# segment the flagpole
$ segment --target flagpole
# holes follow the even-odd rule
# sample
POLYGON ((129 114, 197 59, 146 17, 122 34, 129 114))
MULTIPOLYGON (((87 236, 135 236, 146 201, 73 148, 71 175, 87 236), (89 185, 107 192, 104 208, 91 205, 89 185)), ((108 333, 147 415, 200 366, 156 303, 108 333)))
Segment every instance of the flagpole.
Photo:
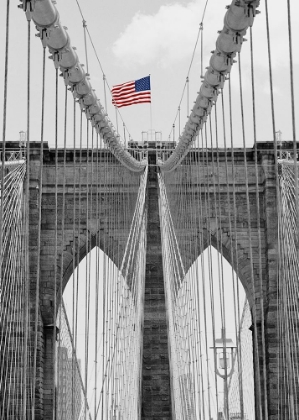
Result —
MULTIPOLYGON (((152 104, 150 101, 150 137, 151 141, 153 140, 152 136, 153 136, 152 119, 152 104)), ((149 78, 151 75, 152 74, 149 74, 149 78)))
POLYGON ((151 136, 151 140, 153 140, 152 137, 153 133, 152 122, 152 106, 150 102, 150 126, 151 136))

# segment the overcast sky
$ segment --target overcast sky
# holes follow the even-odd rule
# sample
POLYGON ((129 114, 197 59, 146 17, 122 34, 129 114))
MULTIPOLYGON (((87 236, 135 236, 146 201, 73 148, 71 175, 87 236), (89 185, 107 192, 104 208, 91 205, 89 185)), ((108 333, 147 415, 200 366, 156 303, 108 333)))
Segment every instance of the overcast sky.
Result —
MULTIPOLYGON (((81 0, 81 7, 108 82, 110 86, 143 77, 151 73, 152 93, 152 128, 157 131, 162 131, 163 139, 168 139, 181 97, 202 16, 204 4, 204 0, 183 1, 133 0, 125 2, 117 0, 102 2, 98 0, 81 0)), ((9 75, 7 139, 17 139, 19 130, 26 130, 26 20, 23 12, 11 1, 9 75)), ((270 9, 272 52, 274 68, 275 98, 277 128, 283 132, 283 139, 291 139, 287 29, 286 5, 277 0, 272 0, 269 5, 270 9)), ((261 2, 261 14, 257 16, 254 23, 256 79, 258 119, 258 140, 270 140, 272 134, 270 114, 264 2, 261 2)), ((31 140, 39 140, 40 112, 41 60, 42 49, 39 39, 34 37, 35 30, 33 26, 32 53, 32 97, 31 140)), ((68 27, 72 45, 77 47, 81 62, 85 64, 85 55, 82 20, 75 0, 58 0, 57 4, 62 24, 68 27)), ((209 64, 210 51, 214 49, 218 30, 222 29, 227 0, 209 0, 204 23, 204 68, 209 64)), ((136 141, 140 139, 142 131, 147 131, 150 127, 150 104, 141 104, 120 109, 121 113, 131 135, 136 141)), ((53 102, 54 78, 54 67, 52 61, 47 59, 46 124, 46 140, 53 144, 54 109, 53 102)), ((88 42, 88 59, 92 85, 96 90, 98 96, 104 106, 103 75, 91 47, 88 42)), ((245 108, 250 116, 251 104, 249 70, 249 41, 242 48, 245 108)), ((200 86, 200 49, 198 46, 190 75, 190 109, 200 86)), ((295 42, 298 37, 299 6, 296 0, 291 0, 292 14, 296 89, 298 84, 298 48, 295 42)), ((0 30, 0 59, 4 62, 5 14, 2 12, 0 30)), ((239 126, 238 105, 238 81, 237 68, 233 68, 233 90, 236 96, 236 126, 239 126)), ((187 113, 187 99, 185 95, 181 108, 181 128, 185 124, 187 113)), ((115 124, 115 113, 108 93, 107 98, 109 115, 115 124)), ((252 129, 248 128, 248 144, 252 143, 252 129)), ((3 63, 0 72, 1 87, 3 85, 3 63)), ((178 123, 176 129, 176 138, 178 133, 178 123)))

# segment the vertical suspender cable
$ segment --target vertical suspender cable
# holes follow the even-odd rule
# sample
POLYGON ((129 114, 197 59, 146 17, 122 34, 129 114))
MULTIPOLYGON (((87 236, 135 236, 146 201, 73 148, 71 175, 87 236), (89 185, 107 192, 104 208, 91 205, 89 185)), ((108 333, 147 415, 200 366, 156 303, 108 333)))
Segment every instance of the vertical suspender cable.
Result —
MULTIPOLYGON (((64 124, 63 137, 64 141, 63 150, 63 170, 62 193, 62 198, 61 221, 61 228, 60 259, 59 289, 58 291, 59 295, 59 316, 60 318, 59 323, 61 331, 62 329, 62 316, 63 312, 62 307, 62 295, 63 285, 64 263, 64 250, 65 228, 65 194, 66 172, 66 146, 67 124, 67 94, 68 90, 66 85, 65 90, 64 117, 64 124)), ((60 362, 62 362, 61 350, 62 336, 60 333, 59 338, 59 354, 57 367, 57 371, 60 372, 60 362)), ((63 391, 59 386, 63 385, 58 382, 57 386, 57 390, 58 396, 63 391)))
POLYGON ((179 136, 181 132, 181 114, 180 116, 181 112, 180 113, 181 109, 179 105, 178 109, 178 113, 179 125, 179 136))
MULTIPOLYGON (((229 118, 230 122, 231 144, 231 151, 232 173, 233 197, 233 229, 235 244, 234 248, 231 234, 231 242, 232 256, 234 251, 236 256, 234 263, 235 265, 235 273, 233 271, 234 304, 234 308, 235 320, 241 320, 240 311, 239 281, 238 277, 239 275, 238 248, 237 216, 236 190, 235 179, 236 172, 235 171, 234 139, 233 130, 232 105, 231 79, 229 76, 229 118), (237 306, 236 304, 236 296, 237 297, 237 306), (238 310, 236 312, 236 305, 238 310), (237 277, 234 275, 236 272, 237 277)), ((235 331, 237 348, 238 377, 239 383, 240 402, 240 406, 241 416, 245 417, 244 416, 244 403, 243 380, 242 352, 241 334, 238 335, 238 330, 236 325, 235 331)))
POLYGON ((119 134, 118 119, 118 109, 116 105, 115 107, 115 111, 116 125, 116 130, 118 136, 119 134))
MULTIPOLYGON (((246 198, 248 228, 249 252, 250 276, 251 276, 252 292, 254 297, 256 296, 255 291, 255 281, 253 265, 252 238, 251 219, 250 201, 249 194, 249 183, 247 162, 246 149, 245 128, 244 117, 243 94, 242 80, 241 61, 240 52, 238 55, 239 78, 240 100, 240 105, 242 128, 243 147, 245 176, 246 198)), ((258 406, 260 417, 263 420, 263 414, 261 396, 260 372, 259 345, 258 337, 257 332, 257 316, 256 307, 254 304, 253 319, 254 329, 255 349, 258 378, 259 378, 258 383, 258 406)))
POLYGON ((4 164, 5 160, 5 152, 6 132, 7 110, 7 102, 8 80, 8 68, 9 46, 10 12, 10 0, 7 0, 6 7, 6 28, 5 51, 4 79, 3 111, 3 123, 1 161, 2 159, 1 178, 1 191, 0 214, 0 289, 2 285, 2 241, 3 219, 3 204, 4 182, 5 168, 4 164))
POLYGON ((83 19, 84 36, 85 55, 86 59, 86 66, 87 74, 89 74, 89 66, 88 61, 87 46, 86 33, 87 29, 87 25, 85 20, 83 19))
MULTIPOLYGON (((217 254, 218 260, 218 274, 220 310, 221 316, 221 322, 222 328, 225 332, 226 326, 225 301, 224 300, 224 284, 223 261, 223 237, 222 214, 221 195, 220 180, 218 175, 217 190, 218 196, 218 200, 217 204, 219 209, 219 221, 218 228, 216 234, 217 245, 220 247, 220 254, 221 255, 217 254)), ((220 170, 219 161, 220 161, 219 154, 218 128, 217 105, 215 102, 215 133, 217 156, 217 166, 218 174, 220 174, 220 170)), ((224 409, 228 416, 229 415, 227 401, 228 403, 228 385, 227 376, 225 376, 224 381, 224 409)), ((227 366, 226 357, 224 357, 224 364, 225 370, 227 373, 227 366)), ((226 345, 224 342, 224 351, 226 354, 226 345)), ((221 96, 223 93, 221 90, 221 96)))
MULTIPOLYGON (((93 195, 94 187, 94 128, 91 128, 91 143, 90 164, 90 168, 91 176, 89 179, 88 187, 90 190, 90 205, 89 207, 90 211, 88 215, 88 221, 93 218, 94 210, 95 212, 94 205, 94 199, 93 195)), ((90 257, 89 259, 88 282, 91 286, 91 279, 92 269, 96 268, 96 247, 93 254, 94 258, 92 259, 91 251, 93 244, 93 233, 90 228, 89 239, 90 243, 89 244, 90 257)), ((94 286, 96 287, 94 280, 92 283, 93 285, 92 292, 90 288, 90 296, 96 295, 96 290, 94 290, 94 286)), ((91 374, 90 376, 90 382, 92 381, 91 374)), ((94 278, 94 272, 93 274, 93 280, 94 278)), ((92 365, 91 368, 95 368, 92 365)), ((89 308, 91 314, 91 307, 90 309, 89 308)), ((91 297, 89 298, 91 302, 91 297)), ((88 155, 89 157, 89 150, 88 155)), ((95 356, 94 359, 95 361, 95 356)), ((91 373, 92 375, 92 370, 91 373)))
POLYGON ((37 347, 38 327, 39 307, 40 285, 40 263, 41 241, 41 219, 42 197, 43 168, 43 155, 44 133, 45 97, 45 57, 46 49, 47 48, 43 47, 43 59, 42 82, 42 104, 41 111, 41 134, 40 157, 39 177, 38 192, 38 218, 37 222, 38 226, 37 249, 37 267, 36 280, 35 313, 34 341, 33 373, 33 387, 32 410, 32 420, 34 420, 35 416, 35 389, 36 383, 37 361, 37 347))
MULTIPOLYGON (((88 379, 89 349, 89 327, 90 305, 90 263, 91 257, 89 253, 90 249, 91 239, 91 234, 89 231, 89 125, 87 121, 86 132, 87 141, 86 154, 86 212, 86 243, 85 247, 86 261, 86 267, 85 274, 86 278, 85 301, 85 367, 85 389, 88 390, 88 379)), ((87 410, 87 399, 85 399, 84 410, 84 417, 86 420, 87 410)))
POLYGON ((82 172, 82 143, 83 131, 82 133, 83 127, 83 112, 81 109, 80 114, 80 126, 79 131, 80 129, 79 135, 80 139, 79 158, 79 168, 78 175, 79 179, 78 186, 78 224, 77 222, 78 230, 78 238, 77 257, 76 266, 77 264, 76 283, 76 300, 75 321, 75 348, 77 351, 78 333, 78 297, 79 289, 80 267, 80 260, 81 238, 80 239, 81 231, 81 190, 82 186, 81 182, 82 172))
MULTIPOLYGON (((213 277, 212 253, 211 250, 212 243, 211 242, 211 232, 210 230, 209 239, 209 252, 208 256, 209 264, 209 278, 210 288, 211 306, 212 326, 213 342, 214 344, 216 339, 215 330, 215 305, 213 277)), ((210 129, 211 151, 212 169, 212 173, 215 173, 214 156, 214 150, 212 126, 212 119, 210 114, 209 118, 210 122, 210 129)), ((213 177, 213 197, 215 212, 216 227, 216 231, 218 231, 218 216, 217 207, 216 188, 215 177, 213 177)), ((219 401, 218 386, 216 369, 215 368, 217 364, 217 359, 216 352, 214 352, 214 371, 215 379, 216 399, 217 411, 218 413, 219 401)), ((217 150, 216 156, 218 159, 218 148, 217 150)), ((216 106, 214 109, 216 114, 216 106)), ((219 176, 219 170, 218 172, 218 178, 219 176)), ((216 117, 215 120, 216 123, 216 117)))
MULTIPOLYGON (((111 335, 110 337, 111 329, 111 320, 110 316, 111 312, 111 290, 112 286, 110 280, 110 259, 107 253, 106 258, 107 263, 106 266, 106 282, 107 298, 106 303, 107 301, 106 308, 106 329, 107 327, 106 336, 106 348, 107 360, 109 367, 109 374, 107 375, 106 386, 106 416, 108 419, 109 413, 109 395, 111 375, 112 366, 111 353, 111 347, 110 343, 111 335)), ((111 218, 108 218, 107 223, 107 229, 110 234, 111 231, 111 218)), ((108 169, 112 162, 112 155, 109 150, 108 161, 108 169)), ((107 251, 111 246, 111 239, 109 234, 107 240, 107 251)), ((109 195, 109 199, 113 198, 111 192, 109 195)), ((113 201, 112 200, 111 207, 113 213, 113 201)), ((107 175, 107 184, 109 179, 107 175)))
MULTIPOLYGON (((276 188, 276 201, 278 220, 280 219, 281 209, 280 191, 279 184, 278 164, 277 159, 278 159, 277 152, 277 141, 275 133, 275 123, 274 100, 273 87, 272 64, 270 34, 269 16, 268 7, 268 0, 265 0, 266 16, 266 23, 267 41, 268 55, 269 75, 270 89, 271 109, 272 131, 274 146, 274 164, 275 168, 276 188)), ((281 255, 280 243, 278 238, 277 243, 277 273, 278 279, 277 284, 279 285, 281 276, 280 272, 282 268, 279 263, 281 255)), ((294 419, 294 397, 293 392, 291 389, 289 392, 289 399, 290 403, 289 406, 292 412, 292 419, 294 419)), ((289 364, 287 362, 287 370, 291 370, 289 364)), ((280 401, 278 401, 278 406, 280 410, 280 401)), ((279 363, 279 360, 276 361, 279 363)))
POLYGON ((27 151, 26 170, 25 199, 26 200, 25 213, 25 280, 25 286, 24 329, 24 342, 23 365, 23 396, 22 419, 26 420, 27 414, 27 388, 28 358, 29 336, 29 291, 30 285, 29 262, 29 215, 30 183, 30 104, 30 90, 31 68, 31 20, 27 17, 28 21, 27 44, 27 136, 26 153, 27 151))
POLYGON ((297 148, 296 129, 295 109, 294 86, 294 75, 293 62, 292 39, 291 12, 290 0, 287 0, 288 22, 288 28, 289 48, 290 70, 290 79, 291 101, 292 125, 293 148, 294 162, 295 201, 296 209, 296 223, 297 251, 299 256, 299 203, 298 180, 297 148))
MULTIPOLYGON (((85 373, 85 388, 87 392, 88 386, 88 365, 89 357, 88 359, 89 345, 89 324, 90 302, 90 267, 88 267, 88 262, 90 263, 91 256, 89 255, 91 239, 91 234, 89 231, 89 226, 88 222, 89 218, 89 202, 88 204, 89 196, 89 178, 88 174, 89 166, 89 126, 88 121, 86 127, 87 131, 86 133, 87 137, 86 156, 86 247, 85 251, 86 255, 86 270, 85 272, 86 276, 85 305, 86 303, 85 314, 85 367, 84 365, 85 373)), ((83 18, 84 35, 85 53, 86 61, 87 73, 89 73, 88 59, 88 55, 86 37, 86 29, 87 27, 86 22, 83 18)), ((86 419, 87 413, 87 398, 85 398, 84 407, 84 419, 86 419)))
MULTIPOLYGON (((55 199, 54 197, 55 204, 55 241, 54 246, 55 248, 53 261, 54 269, 54 279, 53 302, 53 349, 52 347, 53 355, 53 365, 56 366, 56 337, 57 321, 56 317, 57 313, 57 282, 58 272, 57 268, 58 254, 58 70, 56 67, 55 74, 55 138, 55 199)), ((52 411, 56 417, 56 394, 53 390, 52 411)), ((53 375, 52 389, 54 390, 56 386, 56 375, 53 375)))
POLYGON ((187 95, 187 118, 189 118, 189 76, 187 76, 186 79, 187 95))
POLYGON ((201 65, 200 70, 200 77, 202 78, 204 77, 203 72, 203 20, 200 24, 201 36, 201 53, 200 51, 201 56, 200 58, 201 60, 200 67, 201 65))
MULTIPOLYGON (((191 389, 189 391, 191 403, 194 408, 194 413, 196 416, 196 400, 195 381, 199 374, 197 361, 198 347, 198 338, 197 334, 199 329, 198 326, 198 314, 196 310, 199 302, 196 302, 196 298, 198 289, 198 268, 196 263, 192 263, 190 279, 191 285, 191 335, 192 339, 191 348, 191 356, 190 365, 192 361, 192 368, 190 377, 191 379, 189 385, 191 389)), ((195 190, 192 186, 191 182, 192 178, 192 167, 196 158, 196 153, 191 157, 190 155, 190 167, 189 176, 191 191, 192 203, 192 208, 196 206, 196 195, 195 190)), ((203 247, 198 243, 202 237, 202 235, 200 235, 199 241, 196 235, 195 245, 193 245, 194 253, 192 259, 196 260, 197 255, 196 251, 200 246, 201 250, 203 247)), ((197 227, 197 212, 192 210, 191 217, 191 221, 190 226, 192 230, 192 225, 197 227)), ((198 175, 198 171, 196 171, 196 175, 198 175)), ((192 250, 192 244, 191 247, 192 250)))
POLYGON ((123 121, 123 127, 124 141, 124 147, 126 148, 127 147, 126 136, 125 124, 123 121))
MULTIPOLYGON (((73 104, 73 165, 74 181, 75 183, 73 191, 73 238, 72 261, 73 268, 72 283, 73 281, 72 290, 72 335, 75 342, 75 306, 77 301, 76 296, 77 291, 76 288, 76 277, 75 273, 76 265, 76 254, 77 250, 76 231, 76 184, 77 180, 75 176, 76 172, 76 101, 74 97, 73 104)), ((75 418, 75 373, 76 367, 74 359, 75 359, 75 352, 72 355, 72 396, 71 407, 72 417, 75 418)))
MULTIPOLYGON (((206 345, 205 349, 206 353, 207 373, 207 377, 209 409, 209 416, 211 419, 210 387, 209 367, 208 358, 208 351, 207 328, 207 309, 206 286, 205 281, 206 283, 204 264, 204 257, 203 260, 203 268, 204 274, 202 277, 202 287, 203 299, 204 319, 205 341, 206 345)), ((205 200, 206 217, 206 221, 208 225, 207 229, 208 231, 207 239, 208 243, 210 242, 211 228, 210 220, 210 216, 212 213, 210 195, 210 185, 209 178, 207 175, 206 195, 207 200, 205 200)), ((207 174, 210 172, 209 163, 209 158, 207 138, 207 123, 205 123, 204 128, 205 149, 206 163, 206 170, 207 174)))
POLYGON ((256 195, 257 217, 258 246, 259 250, 259 282, 260 294, 261 316, 261 323, 262 345, 262 354, 264 389, 265 420, 268 418, 267 384, 266 357, 265 332, 264 305, 263 286, 262 263, 262 258, 261 229, 260 222, 261 218, 260 211, 260 205, 258 177, 258 159, 257 140, 256 119, 255 86, 254 70, 253 51, 253 40, 252 27, 250 27, 250 44, 251 66, 251 75, 252 95, 253 117, 254 151, 255 149, 255 181, 256 195))
MULTIPOLYGON (((197 308, 197 330, 199 345, 199 354, 198 358, 200 359, 199 367, 198 380, 198 394, 200 399, 201 394, 200 391, 204 392, 203 391, 202 380, 203 382, 202 367, 202 339, 201 316, 201 302, 199 274, 198 264, 196 261, 196 281, 196 286, 197 308)), ((198 205, 199 209, 199 220, 203 221, 203 202, 202 198, 201 198, 203 194, 201 186, 200 173, 200 156, 198 151, 196 156, 197 176, 197 180, 199 192, 199 197, 200 197, 198 205)), ((200 256, 201 260, 201 282, 205 281, 204 280, 203 273, 203 259, 204 239, 204 235, 203 230, 199 225, 200 233, 199 243, 199 247, 201 254, 200 256)), ((199 407, 199 419, 202 420, 202 411, 205 415, 205 403, 203 398, 202 407, 199 407)))
POLYGON ((106 78, 105 74, 103 74, 103 79, 104 91, 104 95, 105 109, 107 113, 107 102, 106 87, 106 78))
MULTIPOLYGON (((98 372, 98 345, 99 323, 99 282, 100 264, 99 257, 100 259, 99 236, 99 158, 98 137, 98 133, 96 136, 96 169, 95 186, 96 214, 96 256, 95 279, 96 283, 95 298, 95 356, 95 364, 94 387, 94 419, 96 419, 97 405, 97 394, 98 372)), ((94 186, 94 180, 93 183, 94 186)))
POLYGON ((278 192, 279 194, 278 172, 277 165, 277 142, 275 132, 275 123, 274 102, 273 87, 272 64, 271 52, 270 37, 269 21, 268 4, 268 0, 265 0, 266 14, 266 27, 267 35, 268 57, 269 73, 270 91, 271 113, 272 128, 272 132, 274 144, 274 154, 275 168, 276 180, 277 194, 277 198, 279 197, 278 192))
MULTIPOLYGON (((102 297, 103 295, 102 314, 102 377, 106 375, 105 368, 106 344, 105 346, 106 334, 106 256, 104 253, 103 258, 103 270, 102 272, 103 278, 102 297)), ((102 403, 101 412, 101 420, 104 420, 104 400, 105 402, 104 394, 105 378, 102 378, 103 385, 101 389, 101 396, 100 398, 102 403)), ((104 174, 103 184, 104 188, 103 189, 103 193, 104 199, 107 198, 107 192, 105 186, 105 180, 107 172, 107 167, 105 169, 104 174)), ((103 244, 103 249, 106 253, 106 229, 105 224, 103 228, 104 233, 103 244)), ((108 151, 105 151, 104 155, 107 158, 108 151)), ((105 159, 104 163, 105 167, 107 161, 105 159)))
MULTIPOLYGON (((225 160, 226 181, 227 189, 228 216, 229 229, 230 245, 230 252, 232 272, 232 280, 234 284, 234 271, 233 266, 235 265, 233 249, 232 230, 232 223, 231 219, 232 217, 231 212, 231 208, 229 186, 228 160, 227 151, 226 131, 225 120, 225 115, 224 96, 223 89, 221 92, 222 107, 223 127, 224 150, 225 160)), ((235 204, 235 200, 234 193, 235 195, 234 175, 235 177, 234 170, 234 154, 232 149, 232 167, 233 173, 232 171, 233 194, 233 204, 235 204)), ((243 395, 242 385, 242 381, 239 382, 240 388, 240 394, 243 395)), ((243 399, 242 397, 241 410, 241 414, 243 411, 243 399)), ((229 78, 229 92, 231 86, 229 78)), ((233 135, 231 131, 231 141, 233 139, 233 135)), ((230 118, 232 109, 230 106, 230 118)), ((229 94, 229 103, 231 99, 231 97, 229 94)), ((232 123, 231 125, 231 129, 232 131, 232 123)), ((239 299, 238 302, 239 305, 239 299)), ((231 122, 231 117, 230 120, 231 122)))
MULTIPOLYGON (((0 154, 2 163, 1 172, 1 187, 0 191, 1 195, 0 202, 0 290, 3 294, 3 279, 2 277, 4 272, 3 261, 3 242, 4 226, 3 222, 4 202, 4 186, 5 168, 4 164, 5 160, 6 124, 7 116, 7 102, 8 80, 8 65, 9 49, 10 11, 10 0, 7 0, 6 5, 6 27, 5 50, 4 78, 4 84, 3 107, 3 121, 2 144, 2 153, 0 154)), ((3 364, 1 370, 3 370, 3 364)), ((2 377, 0 381, 2 383, 2 377)), ((3 414, 4 416, 4 409, 3 414)))

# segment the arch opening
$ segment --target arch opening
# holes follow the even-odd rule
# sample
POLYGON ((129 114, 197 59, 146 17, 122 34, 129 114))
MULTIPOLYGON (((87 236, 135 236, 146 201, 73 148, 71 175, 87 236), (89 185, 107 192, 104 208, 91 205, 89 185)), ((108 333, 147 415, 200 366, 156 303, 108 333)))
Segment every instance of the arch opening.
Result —
POLYGON ((252 333, 249 328, 252 324, 251 312, 244 288, 235 271, 224 256, 219 253, 215 247, 209 245, 191 265, 180 284, 174 305, 168 300, 168 307, 170 331, 169 333, 171 350, 174 410, 177 414, 187 412, 195 418, 205 418, 253 420, 255 416, 255 409, 253 351, 252 333))
POLYGON ((101 256, 104 255, 112 261, 116 268, 120 266, 123 255, 123 245, 120 245, 116 239, 113 243, 108 235, 101 230, 95 234, 88 234, 87 231, 83 231, 82 237, 77 240, 79 244, 74 244, 73 241, 65 246, 66 250, 64 253, 63 264, 64 262, 63 273, 63 292, 65 289, 69 281, 74 275, 80 264, 85 261, 89 254, 93 255, 93 261, 97 260, 95 256, 99 251, 101 256), (73 254, 73 249, 76 250, 73 254))
MULTIPOLYGON (((59 329, 59 339, 57 345, 57 413, 58 419, 77 418, 86 414, 89 418, 106 417, 116 413, 126 414, 131 409, 133 420, 136 410, 137 399, 133 400, 138 391, 140 356, 140 338, 141 328, 140 311, 135 308, 141 292, 137 286, 130 289, 125 278, 114 263, 98 246, 94 246, 92 250, 83 258, 69 279, 64 289, 62 301, 57 314, 57 325, 59 329), (123 398, 126 393, 128 398, 123 398)), ((137 268, 136 276, 140 274, 141 268, 140 263, 137 268)))

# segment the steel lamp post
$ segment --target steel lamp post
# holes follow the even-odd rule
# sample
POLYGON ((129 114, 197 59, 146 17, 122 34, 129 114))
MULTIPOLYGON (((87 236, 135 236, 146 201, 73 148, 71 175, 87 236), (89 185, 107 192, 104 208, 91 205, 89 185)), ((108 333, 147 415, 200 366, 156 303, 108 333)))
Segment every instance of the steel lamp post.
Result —
POLYGON ((228 392, 227 379, 233 374, 234 368, 233 360, 234 358, 234 350, 236 347, 231 339, 226 337, 226 329, 222 327, 221 332, 221 338, 215 339, 214 346, 210 348, 212 348, 214 352, 215 369, 216 373, 219 377, 223 379, 224 389, 224 415, 226 420, 229 420, 228 397, 228 392))

